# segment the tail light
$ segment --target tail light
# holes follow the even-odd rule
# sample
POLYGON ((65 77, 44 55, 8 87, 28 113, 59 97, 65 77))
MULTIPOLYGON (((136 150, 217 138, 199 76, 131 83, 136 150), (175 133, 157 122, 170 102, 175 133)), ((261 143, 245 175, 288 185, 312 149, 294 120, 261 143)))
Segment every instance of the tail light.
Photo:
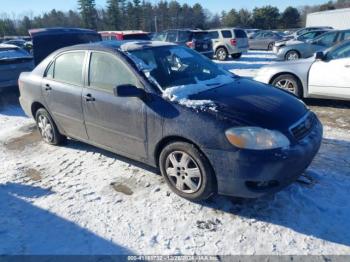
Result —
POLYGON ((186 42, 186 44, 188 47, 193 49, 194 47, 194 42, 192 41, 188 41, 190 42, 186 42))
POLYGON ((236 39, 230 39, 230 43, 232 46, 236 46, 237 42, 236 39))
POLYGON ((116 39, 119 40, 123 40, 123 34, 116 34, 116 39))

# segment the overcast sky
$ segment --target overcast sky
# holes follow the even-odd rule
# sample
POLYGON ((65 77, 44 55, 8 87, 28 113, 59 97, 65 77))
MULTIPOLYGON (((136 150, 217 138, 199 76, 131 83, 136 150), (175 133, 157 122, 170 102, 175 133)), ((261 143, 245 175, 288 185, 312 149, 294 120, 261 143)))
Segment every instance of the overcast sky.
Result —
MULTIPOLYGON (((207 0, 203 1, 189 0, 178 0, 178 2, 192 4, 199 2, 203 5, 203 7, 208 9, 212 12, 220 12, 223 10, 229 10, 233 8, 239 9, 242 8, 252 9, 257 6, 271 5, 276 6, 281 10, 290 5, 297 6, 319 4, 327 2, 327 0, 295 0, 291 1, 285 0, 207 0)), ((10 14, 21 15, 32 13, 36 15, 55 8, 55 9, 65 11, 71 9, 77 9, 77 0, 0 0, 0 13, 5 12, 10 14)), ((104 7, 106 3, 106 0, 96 0, 97 7, 104 7)), ((150 2, 156 3, 160 1, 154 0, 150 2)))

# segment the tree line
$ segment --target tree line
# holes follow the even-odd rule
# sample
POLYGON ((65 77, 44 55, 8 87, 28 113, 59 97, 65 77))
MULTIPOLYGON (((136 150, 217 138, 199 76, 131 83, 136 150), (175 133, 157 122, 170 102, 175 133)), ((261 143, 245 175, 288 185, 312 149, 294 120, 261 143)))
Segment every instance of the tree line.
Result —
POLYGON ((26 15, 20 18, 13 18, 6 14, 0 15, 0 36, 9 35, 26 35, 29 29, 33 28, 48 27, 81 27, 99 30, 124 30, 137 29, 151 32, 160 31, 171 28, 198 28, 205 29, 219 27, 234 27, 268 29, 276 29, 297 28, 305 25, 307 14, 312 12, 350 7, 350 0, 344 0, 330 1, 322 5, 295 7, 290 6, 281 12, 277 7, 269 6, 257 7, 252 10, 242 9, 238 10, 234 8, 230 9, 219 14, 215 14, 204 8, 199 2, 193 5, 185 4, 181 4, 175 0, 168 1, 162 0, 154 4, 146 0, 107 0, 107 5, 103 8, 98 8, 94 0, 78 0, 78 10, 71 10, 64 12, 54 9, 41 15, 26 15))

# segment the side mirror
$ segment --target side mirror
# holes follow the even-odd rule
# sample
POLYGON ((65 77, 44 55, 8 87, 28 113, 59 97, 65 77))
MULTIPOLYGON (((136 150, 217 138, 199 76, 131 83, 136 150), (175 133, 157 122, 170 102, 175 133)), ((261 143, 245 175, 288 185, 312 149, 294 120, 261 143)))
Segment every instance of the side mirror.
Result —
POLYGON ((324 61, 326 58, 325 54, 322 52, 317 52, 315 56, 316 60, 320 60, 324 61))
POLYGON ((115 87, 114 90, 114 94, 115 96, 124 97, 133 97, 144 98, 146 94, 146 92, 142 89, 136 87, 136 86, 130 84, 126 84, 124 85, 120 85, 115 87))

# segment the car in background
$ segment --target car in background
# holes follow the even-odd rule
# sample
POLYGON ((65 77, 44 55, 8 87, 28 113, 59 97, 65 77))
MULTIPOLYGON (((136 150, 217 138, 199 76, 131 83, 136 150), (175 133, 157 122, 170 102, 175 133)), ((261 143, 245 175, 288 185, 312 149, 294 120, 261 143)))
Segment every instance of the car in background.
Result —
POLYGON ((331 30, 334 28, 327 26, 318 26, 314 27, 308 27, 302 28, 298 30, 287 36, 285 36, 289 39, 297 39, 298 37, 299 36, 304 34, 308 32, 322 30, 331 30))
POLYGON ((275 42, 283 39, 283 37, 280 33, 267 30, 262 30, 249 37, 249 49, 262 50, 272 50, 275 42))
POLYGON ((210 58, 214 57, 213 56, 213 46, 208 31, 201 30, 195 29, 171 29, 158 33, 153 37, 152 41, 164 41, 181 45, 186 46, 210 58))
POLYGON ((25 50, 30 53, 31 53, 32 49, 32 43, 31 41, 27 41, 23 39, 11 39, 13 40, 9 40, 2 43, 5 44, 14 45, 19 47, 25 50))
POLYGON ((234 59, 239 59, 243 53, 248 51, 249 47, 248 38, 244 30, 237 28, 223 28, 221 29, 214 29, 208 30, 210 38, 212 39, 213 45, 214 54, 217 60, 223 61, 227 59, 229 55, 234 59))
POLYGON ((319 51, 323 51, 337 43, 350 38, 350 30, 333 30, 322 34, 314 39, 310 41, 305 42, 296 40, 295 41, 291 40, 281 44, 276 44, 273 50, 275 54, 279 60, 296 60, 302 58, 307 58, 312 56, 319 51))
POLYGON ((300 98, 324 98, 331 99, 350 100, 350 40, 346 40, 338 44, 323 52, 319 52, 313 57, 306 59, 302 59, 295 61, 282 62, 263 67, 258 73, 255 80, 284 89, 294 94, 300 98))
POLYGON ((33 46, 33 51, 34 61, 35 65, 37 65, 50 54, 55 51, 66 46, 86 43, 97 42, 102 40, 100 34, 93 30, 76 28, 66 28, 58 27, 56 28, 47 28, 33 29, 29 30, 29 33, 32 38, 33 46))
POLYGON ((33 57, 26 51, 18 47, 19 46, 4 44, 0 44, 0 91, 15 90, 13 89, 17 87, 19 75, 23 72, 31 71, 34 67, 33 57))
POLYGON ((149 33, 139 30, 129 30, 125 31, 100 31, 98 32, 101 36, 103 40, 151 40, 149 33))
POLYGON ((244 29, 246 33, 248 38, 251 36, 252 36, 258 32, 262 30, 260 29, 244 29))
POLYGON ((30 73, 23 73, 19 80, 21 105, 28 116, 34 117, 43 140, 48 144, 57 145, 64 141, 67 136, 142 162, 160 170, 168 186, 177 194, 189 200, 203 200, 216 193, 241 197, 254 198, 279 191, 297 179, 309 165, 318 151, 322 140, 322 126, 316 115, 294 96, 284 91, 273 88, 249 79, 236 76, 222 69, 215 63, 189 48, 171 43, 143 41, 103 41, 96 44, 88 44, 68 47, 57 51, 51 55, 30 73))

